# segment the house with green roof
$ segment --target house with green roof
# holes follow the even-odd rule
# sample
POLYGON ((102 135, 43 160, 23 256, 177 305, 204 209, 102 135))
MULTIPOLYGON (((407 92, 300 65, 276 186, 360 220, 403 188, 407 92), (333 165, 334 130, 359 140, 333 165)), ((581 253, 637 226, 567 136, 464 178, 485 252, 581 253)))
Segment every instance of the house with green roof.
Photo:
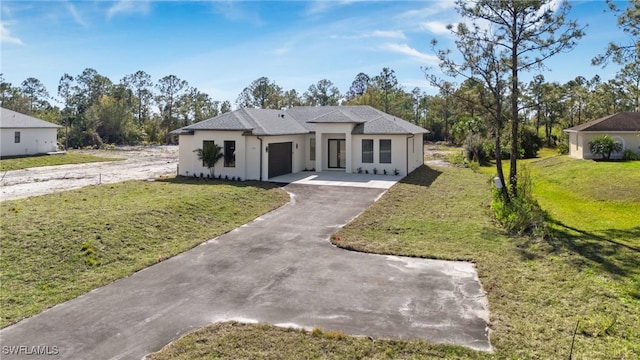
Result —
MULTIPOLYGON (((605 135, 622 144, 623 149, 630 149, 640 155, 640 112, 621 112, 615 114, 606 116, 580 125, 569 128, 563 131, 569 135, 570 156, 579 159, 592 159, 593 155, 590 150, 589 144, 594 138, 605 135)), ((622 153, 612 154, 613 159, 622 157, 622 153)))
POLYGON ((21 156, 35 155, 57 151, 57 131, 61 126, 27 115, 3 108, 0 108, 0 157, 21 156))
POLYGON ((179 137, 179 174, 185 176, 206 176, 208 170, 193 150, 205 147, 205 142, 213 142, 221 147, 224 155, 215 168, 215 173, 228 178, 234 177, 249 180, 265 180, 282 175, 309 170, 320 172, 330 171, 350 173, 391 174, 406 175, 422 164, 424 156, 423 134, 429 132, 416 125, 368 106, 325 106, 321 107, 295 107, 284 110, 242 108, 171 132, 179 137))

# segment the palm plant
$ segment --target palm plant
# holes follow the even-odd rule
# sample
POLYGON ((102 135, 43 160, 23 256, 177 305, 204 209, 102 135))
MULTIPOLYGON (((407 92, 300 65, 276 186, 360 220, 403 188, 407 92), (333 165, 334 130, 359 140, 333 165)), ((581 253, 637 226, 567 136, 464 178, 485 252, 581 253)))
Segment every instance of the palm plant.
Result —
POLYGON ((222 148, 213 141, 204 141, 203 144, 203 148, 199 148, 194 150, 198 157, 198 159, 202 161, 204 166, 206 166, 209 170, 212 178, 215 177, 214 170, 216 164, 223 156, 222 148))

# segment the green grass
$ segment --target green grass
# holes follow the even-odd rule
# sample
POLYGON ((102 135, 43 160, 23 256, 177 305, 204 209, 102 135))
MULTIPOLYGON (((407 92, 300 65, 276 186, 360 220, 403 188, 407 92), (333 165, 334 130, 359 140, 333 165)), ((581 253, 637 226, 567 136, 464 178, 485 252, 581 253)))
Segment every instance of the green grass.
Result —
POLYGON ((46 166, 85 163, 111 161, 124 160, 121 158, 112 158, 100 157, 92 155, 72 152, 68 152, 64 154, 54 155, 41 155, 25 157, 21 157, 2 159, 0 161, 0 171, 18 170, 21 169, 46 166))
MULTIPOLYGON (((640 354, 640 296, 631 290, 639 272, 640 254, 637 250, 607 241, 595 244, 580 232, 557 233, 555 238, 543 239, 507 236, 493 223, 489 206, 491 199, 490 176, 463 168, 447 167, 435 168, 421 167, 394 187, 361 215, 332 237, 334 244, 349 249, 376 253, 474 261, 489 300, 491 340, 496 352, 489 354, 454 346, 442 347, 424 342, 382 341, 369 350, 367 340, 348 336, 338 339, 315 336, 311 333, 273 328, 265 325, 253 325, 215 324, 191 334, 168 346, 151 359, 182 358, 224 358, 229 357, 254 358, 453 358, 544 359, 569 358, 576 327, 573 359, 636 359, 640 354)), ((623 216, 635 208, 621 212, 623 216)))
MULTIPOLYGON (((640 353, 640 295, 637 291, 640 256, 638 250, 606 241, 597 243, 581 233, 562 232, 548 240, 506 236, 490 221, 490 185, 486 175, 459 168, 421 168, 395 187, 357 219, 336 234, 342 240, 336 245, 369 252, 449 259, 462 259, 476 262, 480 278, 488 294, 491 317, 491 339, 498 357, 535 358, 568 358, 574 328, 579 321, 574 352, 575 358, 636 358, 640 353)), ((610 228, 619 230, 627 241, 638 240, 638 229, 625 229, 626 219, 610 228)), ((638 203, 630 201, 625 208, 611 206, 620 212, 620 218, 638 217, 638 203)), ((635 171, 628 174, 629 193, 636 192, 635 171)), ((548 202, 540 201, 543 207, 554 201, 552 196, 548 202)), ((560 167, 553 174, 569 171, 560 167)), ((535 183, 538 174, 532 170, 535 183)))
POLYGON ((211 324, 210 325, 191 333, 166 347, 160 352, 149 355, 146 359, 155 360, 182 359, 187 360, 200 359, 344 359, 429 359, 447 357, 486 358, 486 354, 479 353, 459 347, 440 345, 430 345, 421 341, 404 341, 377 339, 373 341, 363 337, 353 337, 337 332, 325 332, 319 329, 309 331, 279 328, 264 324, 251 325, 234 322, 211 324))
POLYGON ((157 262, 160 257, 170 257, 235 228, 287 202, 289 198, 285 192, 272 185, 254 182, 199 181, 195 179, 173 178, 160 181, 132 181, 118 184, 97 186, 25 199, 3 202, 0 211, 0 299, 1 309, 0 326, 4 327, 21 319, 38 313, 47 308, 128 275, 157 262))

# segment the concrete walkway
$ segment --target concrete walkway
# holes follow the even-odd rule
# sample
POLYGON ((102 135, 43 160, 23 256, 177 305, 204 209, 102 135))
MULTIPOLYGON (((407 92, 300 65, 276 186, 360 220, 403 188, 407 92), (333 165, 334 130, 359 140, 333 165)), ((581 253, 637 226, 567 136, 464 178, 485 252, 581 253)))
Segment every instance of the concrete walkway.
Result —
POLYGON ((292 173, 271 178, 267 181, 278 183, 324 186, 336 186, 357 187, 383 189, 387 189, 403 178, 403 176, 372 174, 362 174, 346 173, 343 171, 325 171, 323 172, 306 172, 292 173))
POLYGON ((338 249, 329 243, 328 237, 372 203, 384 190, 367 188, 291 185, 284 188, 293 195, 290 203, 248 224, 182 254, 60 305, 0 331, 3 359, 139 359, 187 333, 212 322, 230 320, 265 322, 279 325, 342 331, 350 334, 389 338, 424 339, 432 342, 460 344, 481 350, 491 350, 487 327, 488 313, 486 299, 473 265, 465 262, 451 262, 365 254, 338 249), (35 356, 33 346, 37 346, 58 356, 35 356), (20 356, 9 355, 8 349, 21 352, 20 356))

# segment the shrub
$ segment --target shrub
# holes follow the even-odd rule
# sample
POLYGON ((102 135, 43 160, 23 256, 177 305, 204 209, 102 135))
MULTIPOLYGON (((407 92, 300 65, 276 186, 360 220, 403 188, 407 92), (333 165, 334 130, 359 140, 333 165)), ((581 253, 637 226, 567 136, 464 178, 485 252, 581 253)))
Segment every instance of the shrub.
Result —
POLYGON ((625 149, 623 152, 622 159, 626 161, 631 161, 640 160, 640 155, 630 149, 625 149))
POLYGON ((484 137, 479 134, 470 134, 464 141, 464 146, 467 153, 467 159, 476 162, 486 162, 487 158, 484 147, 484 137))
POLYGON ((535 158, 539 149, 543 146, 543 142, 541 138, 536 134, 535 130, 526 127, 522 129, 520 137, 520 142, 519 146, 521 153, 519 154, 520 158, 528 159, 529 158, 535 158))
POLYGON ((622 144, 614 140, 607 135, 603 135, 595 138, 589 142, 589 149, 593 155, 600 155, 602 159, 610 159, 611 154, 623 151, 622 144))
POLYGON ((559 144, 558 143, 557 149, 558 153, 564 155, 569 154, 569 146, 567 143, 563 142, 559 144))
POLYGON ((494 197, 492 205, 496 219, 508 233, 520 235, 525 234, 536 236, 545 236, 548 232, 546 222, 547 216, 538 203, 531 195, 531 183, 529 173, 523 168, 518 179, 518 197, 512 197, 510 202, 506 202, 498 189, 494 189, 494 197))

